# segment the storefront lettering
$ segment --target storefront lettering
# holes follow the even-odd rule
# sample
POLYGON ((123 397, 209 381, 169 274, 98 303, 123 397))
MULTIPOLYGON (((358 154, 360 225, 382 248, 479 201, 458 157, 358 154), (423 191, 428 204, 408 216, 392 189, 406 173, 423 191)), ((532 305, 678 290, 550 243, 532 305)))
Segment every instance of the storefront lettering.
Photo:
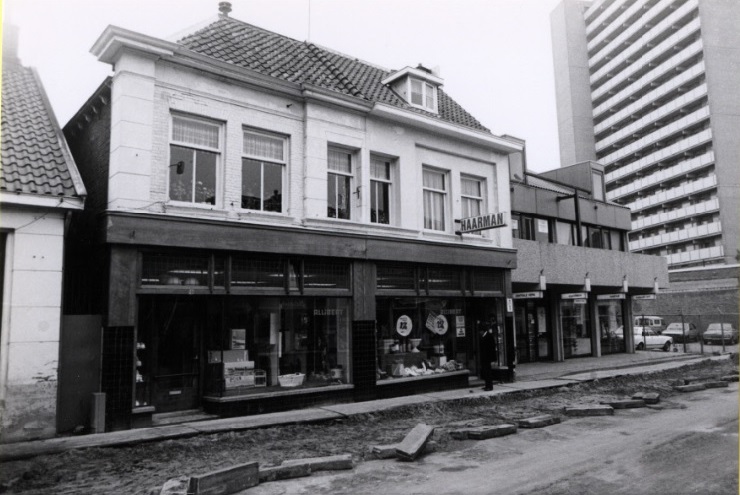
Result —
POLYGON ((462 314, 462 309, 442 309, 441 311, 440 309, 440 314, 449 315, 458 315, 462 314))
POLYGON ((339 316, 343 315, 343 309, 314 309, 313 314, 315 316, 339 316))
POLYGON ((455 221, 460 223, 460 229, 455 233, 459 234, 472 232, 489 229, 503 227, 506 225, 505 212, 500 212, 498 213, 492 213, 465 218, 455 221))

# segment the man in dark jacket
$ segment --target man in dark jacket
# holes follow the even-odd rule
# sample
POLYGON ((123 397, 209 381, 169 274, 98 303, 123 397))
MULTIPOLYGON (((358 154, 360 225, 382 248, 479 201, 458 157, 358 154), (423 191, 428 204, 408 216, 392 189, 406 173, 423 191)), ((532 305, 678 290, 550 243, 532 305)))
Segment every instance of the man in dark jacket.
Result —
POLYGON ((496 343, 497 345, 496 324, 495 317, 491 317, 486 324, 485 331, 481 334, 479 342, 480 354, 481 377, 484 381, 485 385, 483 390, 488 391, 493 390, 493 378, 492 363, 497 360, 496 343))

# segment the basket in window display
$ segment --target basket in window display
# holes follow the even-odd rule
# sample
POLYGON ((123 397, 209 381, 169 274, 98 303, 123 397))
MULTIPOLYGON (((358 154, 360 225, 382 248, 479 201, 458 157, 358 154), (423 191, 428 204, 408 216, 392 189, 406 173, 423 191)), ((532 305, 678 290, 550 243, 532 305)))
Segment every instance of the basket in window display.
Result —
POLYGON ((280 386, 285 387, 297 387, 303 384, 305 379, 305 374, 301 373, 294 373, 296 374, 279 375, 278 379, 280 386))

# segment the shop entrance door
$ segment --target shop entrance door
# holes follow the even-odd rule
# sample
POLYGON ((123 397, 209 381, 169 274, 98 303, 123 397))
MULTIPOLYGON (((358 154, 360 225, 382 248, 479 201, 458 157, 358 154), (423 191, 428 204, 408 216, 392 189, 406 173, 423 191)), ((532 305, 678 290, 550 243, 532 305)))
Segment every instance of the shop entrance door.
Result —
POLYGON ((540 301, 528 301, 515 301, 515 308, 516 344, 518 363, 528 363, 551 359, 550 352, 551 333, 547 330, 546 308, 540 301))
MULTIPOLYGON (((141 324, 140 333, 140 340, 149 340, 144 343, 144 349, 137 350, 137 354, 151 354, 148 360, 152 387, 151 398, 157 413, 161 413, 192 409, 200 406, 200 372, 201 338, 206 313, 204 300, 202 305, 197 303, 198 299, 191 296, 186 299, 181 297, 149 298, 142 302, 142 316, 150 321, 141 324)), ((139 361, 147 356, 139 356, 139 361)))

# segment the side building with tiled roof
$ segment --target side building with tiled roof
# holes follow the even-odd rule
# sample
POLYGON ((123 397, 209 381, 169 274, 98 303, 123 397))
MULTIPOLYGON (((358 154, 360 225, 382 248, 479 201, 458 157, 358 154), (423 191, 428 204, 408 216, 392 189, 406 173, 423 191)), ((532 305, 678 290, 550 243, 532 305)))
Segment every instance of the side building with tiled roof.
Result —
POLYGON ((63 259, 66 223, 72 212, 82 210, 86 192, 76 166, 36 71, 22 65, 17 56, 17 29, 5 24, 4 31, 2 69, 2 107, 0 173, 0 297, 2 301, 0 312, 0 443, 54 436, 57 430, 57 413, 62 323, 62 290, 65 273, 63 259))
POLYGON ((477 335, 486 325, 498 324, 497 363, 507 377, 514 360, 512 319, 506 303, 516 262, 510 227, 508 154, 523 149, 518 142, 494 135, 442 89, 443 79, 421 65, 389 71, 309 42, 301 42, 231 18, 225 10, 214 22, 173 42, 114 27, 106 28, 91 50, 114 71, 64 129, 90 193, 85 215, 73 225, 77 242, 70 265, 85 263, 96 267, 74 283, 70 311, 103 315, 102 391, 106 396, 106 428, 117 429, 157 423, 169 414, 187 411, 225 416, 301 407, 318 402, 366 400, 464 386, 480 371, 477 335))

